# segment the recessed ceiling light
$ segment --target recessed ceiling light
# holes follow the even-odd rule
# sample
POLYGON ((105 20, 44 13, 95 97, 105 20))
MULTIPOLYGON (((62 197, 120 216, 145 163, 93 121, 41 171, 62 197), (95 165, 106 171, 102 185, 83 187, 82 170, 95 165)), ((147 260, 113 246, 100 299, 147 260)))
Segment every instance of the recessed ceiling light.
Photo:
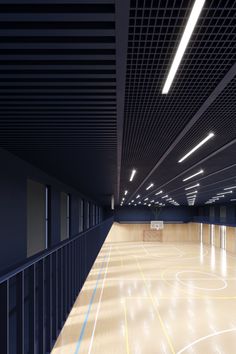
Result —
POLYGON ((164 192, 162 190, 156 193, 154 194, 156 195, 158 195, 164 192))
POLYGON ((140 198, 140 195, 138 195, 137 194, 136 199, 140 198))
POLYGON ((130 183, 132 181, 136 173, 136 171, 134 168, 131 173, 130 179, 130 183))
POLYGON ((152 204, 148 204, 149 208, 151 205, 152 204))
POLYGON ((154 200, 151 200, 150 203, 154 203, 154 200))
POLYGON ((185 188, 185 190, 187 190, 200 186, 199 182, 198 184, 196 184, 192 186, 185 188))
POLYGON ((194 194, 199 192, 196 190, 188 193, 185 194, 188 195, 194 194))
POLYGON ((205 138, 201 141, 192 149, 177 162, 181 163, 183 161, 198 149, 203 145, 210 139, 213 137, 214 137, 214 132, 213 134, 212 132, 208 134, 206 138, 205 138))
POLYGON ((224 188, 224 190, 235 189, 236 187, 236 186, 234 186, 230 187, 224 188))
POLYGON ((148 190, 154 186, 154 184, 152 183, 145 189, 148 190))
POLYGON ((139 201, 138 204, 141 204, 141 201, 139 201))
POLYGON ((124 195, 127 195, 128 191, 129 190, 125 190, 124 195))
POLYGON ((143 200, 146 201, 149 199, 149 198, 148 197, 143 200))
POLYGON ((131 203, 128 203, 128 205, 131 205, 131 203))
POLYGON ((122 200, 123 201, 126 199, 123 197, 122 200))
POLYGON ((227 192, 217 193, 217 196, 228 194, 232 194, 233 192, 234 191, 229 191, 227 192))
POLYGON ((173 81, 187 46, 193 31, 199 16, 205 2, 205 0, 196 0, 194 4, 189 18, 183 34, 176 53, 172 64, 162 91, 162 94, 167 94, 173 81))
POLYGON ((204 170, 201 169, 201 170, 194 174, 190 176, 185 178, 186 179, 181 180, 184 182, 200 174, 204 173, 204 170))
POLYGON ((131 200, 131 203, 135 202, 133 201, 135 200, 131 200))

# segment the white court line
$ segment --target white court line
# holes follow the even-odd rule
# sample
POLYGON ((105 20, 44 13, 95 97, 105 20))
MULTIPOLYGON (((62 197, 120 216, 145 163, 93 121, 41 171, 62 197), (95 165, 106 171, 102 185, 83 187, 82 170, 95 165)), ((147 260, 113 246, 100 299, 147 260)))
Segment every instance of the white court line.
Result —
POLYGON ((96 314, 93 330, 92 334, 88 351, 88 354, 90 354, 91 353, 94 337, 95 332, 97 323, 98 316, 100 309, 102 296, 103 294, 105 281, 107 274, 108 266, 110 259, 110 257, 112 246, 111 244, 109 252, 109 257, 107 262, 105 274, 103 280, 102 286, 102 290, 101 290, 98 304, 96 314))
POLYGON ((236 327, 229 329, 215 332, 210 334, 206 336, 204 336, 194 341, 188 345, 186 346, 176 353, 176 354, 180 354, 184 352, 188 349, 195 345, 196 344, 205 340, 212 337, 226 333, 234 331, 236 331, 236 327))
MULTIPOLYGON (((192 289, 197 289, 211 291, 216 291, 225 289, 228 285, 226 281, 224 279, 217 275, 213 273, 208 273, 203 271, 193 270, 184 270, 176 273, 175 276, 176 280, 181 284, 187 287, 194 288, 192 289), (192 273, 205 274, 214 278, 214 277, 218 280, 222 282, 223 282, 224 285, 222 287, 214 288, 210 288, 200 287, 193 285, 185 284, 191 279, 186 279, 186 281, 184 281, 179 278, 179 274, 183 274, 184 273, 192 273)), ((197 280, 196 278, 195 280, 197 280)))

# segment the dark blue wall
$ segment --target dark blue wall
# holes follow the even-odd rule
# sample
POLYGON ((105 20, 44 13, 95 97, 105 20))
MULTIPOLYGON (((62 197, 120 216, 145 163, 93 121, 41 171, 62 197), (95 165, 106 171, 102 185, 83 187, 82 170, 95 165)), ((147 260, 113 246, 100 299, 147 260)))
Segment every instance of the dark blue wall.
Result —
POLYGON ((1 165, 0 182, 0 270, 8 267, 25 259, 27 250, 27 231, 26 227, 27 219, 26 211, 27 203, 27 179, 32 179, 45 185, 49 185, 51 189, 51 247, 60 241, 60 192, 65 192, 71 194, 71 236, 78 234, 79 212, 79 207, 78 203, 79 197, 89 200, 77 191, 62 183, 30 164, 22 160, 6 151, 0 149, 0 161, 1 165))
POLYGON ((236 204, 225 204, 223 205, 219 205, 205 206, 199 207, 197 213, 194 217, 193 221, 195 222, 208 223, 225 225, 232 226, 236 226, 236 204), (224 217, 223 212, 224 207, 226 210, 226 217, 224 217))
POLYGON ((159 208, 139 206, 121 207, 116 209, 114 217, 116 221, 121 222, 148 222, 152 220, 162 220, 168 222, 192 222, 190 221, 196 222, 218 224, 236 226, 236 204, 232 205, 233 204, 228 204, 224 205, 220 205, 196 207, 181 206, 177 207, 167 207, 159 208), (226 209, 226 218, 224 218, 222 213, 224 206, 226 209))
POLYGON ((168 222, 188 222, 192 221, 194 217, 197 213, 197 208, 193 207, 182 206, 178 207, 171 207, 157 208, 153 207, 135 206, 137 207, 131 206, 133 207, 121 207, 116 210, 115 215, 115 220, 119 222, 136 222, 140 221, 144 222, 148 222, 152 220, 162 220, 168 222))

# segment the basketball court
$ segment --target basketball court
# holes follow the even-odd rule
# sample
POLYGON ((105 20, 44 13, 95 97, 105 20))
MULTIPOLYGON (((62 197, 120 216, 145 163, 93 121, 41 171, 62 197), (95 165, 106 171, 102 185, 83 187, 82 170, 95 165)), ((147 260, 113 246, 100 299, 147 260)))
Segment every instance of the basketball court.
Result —
MULTIPOLYGON (((153 226, 145 225, 143 232, 143 240, 127 242, 120 240, 112 229, 109 235, 69 316, 52 352, 54 354, 101 353, 106 354, 115 353, 119 354, 146 353, 152 354, 161 353, 173 354, 190 353, 235 353, 236 331, 236 256, 215 245, 207 245, 204 230, 206 225, 191 224, 198 236, 199 240, 187 242, 180 241, 176 242, 160 241, 163 236, 165 229, 177 227, 175 234, 185 225, 164 225, 164 230, 154 230, 153 226)), ((209 237, 213 240, 212 227, 209 226, 209 237)), ((129 225, 129 227, 140 227, 140 225, 129 225)))

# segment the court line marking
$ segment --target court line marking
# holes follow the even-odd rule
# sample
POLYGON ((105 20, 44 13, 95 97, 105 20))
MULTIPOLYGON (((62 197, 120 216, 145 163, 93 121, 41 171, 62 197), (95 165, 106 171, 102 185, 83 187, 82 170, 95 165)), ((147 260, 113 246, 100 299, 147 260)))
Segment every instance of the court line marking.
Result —
MULTIPOLYGON (((169 286, 173 288, 174 286, 173 284, 168 281, 170 280, 167 280, 164 276, 164 274, 171 268, 167 268, 162 272, 161 276, 164 282, 169 286)), ((224 299, 233 299, 236 297, 219 297, 221 296, 217 297, 210 297, 206 296, 199 295, 197 294, 200 299, 201 297, 202 296, 203 299, 219 299, 217 298, 224 299)), ((185 289, 180 288, 179 290, 182 292, 185 292, 183 293, 188 294, 187 290, 185 289)), ((180 268, 179 266, 178 268, 180 268)))
POLYGON ((184 352, 188 349, 195 345, 196 344, 205 340, 212 337, 220 335, 226 333, 234 331, 236 331, 236 327, 233 328, 224 330, 215 332, 210 334, 206 336, 201 337, 198 339, 189 344, 176 353, 176 354, 180 354, 184 352))
MULTIPOLYGON (((75 351, 75 354, 78 354, 82 341, 86 327, 91 309, 95 296, 99 281, 102 273, 103 267, 105 263, 105 258, 109 258, 107 254, 104 258, 102 265, 99 272, 95 286, 90 300, 85 318, 83 324, 80 334, 79 339, 78 339, 75 351)), ((111 247, 113 246, 110 246, 110 250, 111 252, 111 247)), ((108 262, 107 263, 108 265, 108 262)))
POLYGON ((103 279, 102 288, 100 293, 99 300, 97 308, 95 320, 93 328, 93 330, 92 334, 88 351, 88 354, 92 353, 91 352, 94 339, 94 336, 97 324, 98 317, 100 309, 102 296, 103 294, 105 281, 106 279, 108 269, 110 258, 112 246, 111 247, 109 253, 109 255, 106 267, 105 273, 103 279))
MULTIPOLYGON (((221 277, 213 273, 204 272, 204 271, 193 270, 189 269, 191 270, 184 270, 180 271, 175 274, 175 279, 181 284, 192 289, 196 289, 210 291, 216 291, 225 289, 228 285, 226 281, 221 277), (186 282, 182 280, 179 278, 179 274, 183 274, 184 273, 196 273, 205 274, 210 276, 214 278, 215 276, 215 279, 211 279, 212 280, 217 280, 223 282, 224 285, 222 287, 214 288, 210 288, 200 287, 193 285, 189 285, 185 283, 188 281, 192 279, 186 279, 186 282)), ((193 280, 202 280, 199 278, 197 278, 193 280)), ((209 281, 210 279, 203 279, 209 281)))
POLYGON ((147 285, 146 280, 141 267, 136 256, 136 262, 138 266, 139 271, 142 277, 146 288, 148 293, 149 293, 151 302, 152 302, 154 308, 161 326, 162 329, 168 343, 170 350, 172 354, 176 354, 172 343, 167 331, 158 309, 157 309, 155 300, 154 299, 152 294, 147 285))
POLYGON ((124 298, 123 297, 124 302, 123 303, 124 312, 125 320, 125 328, 126 344, 126 350, 127 354, 130 354, 130 349, 129 351, 130 346, 129 343, 128 328, 127 313, 126 303, 126 299, 124 298))

